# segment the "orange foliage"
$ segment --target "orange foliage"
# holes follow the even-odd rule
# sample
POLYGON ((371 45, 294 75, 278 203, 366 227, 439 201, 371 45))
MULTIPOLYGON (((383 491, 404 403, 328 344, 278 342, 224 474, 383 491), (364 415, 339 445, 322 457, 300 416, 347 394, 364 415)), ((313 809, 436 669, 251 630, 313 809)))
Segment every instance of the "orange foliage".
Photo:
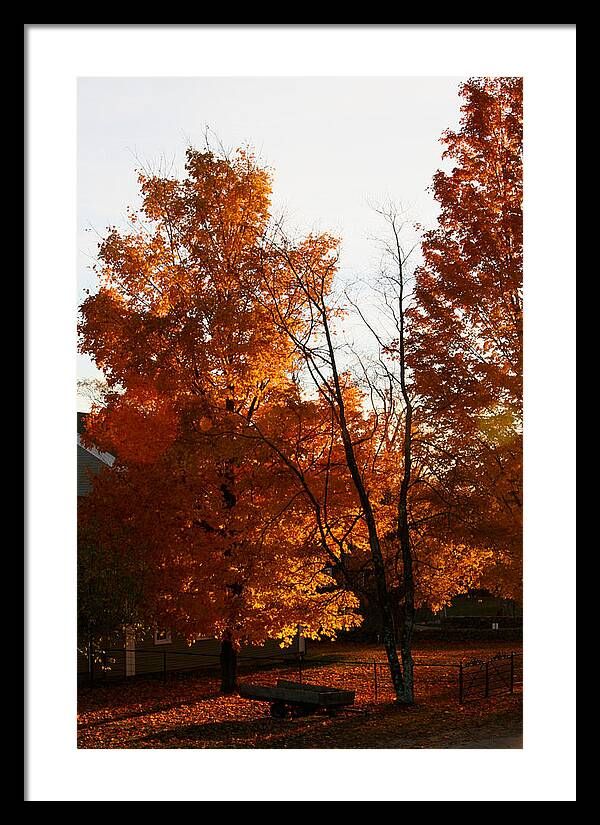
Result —
POLYGON ((521 580, 522 330, 522 80, 518 78, 479 78, 462 85, 463 103, 460 130, 443 134, 444 156, 454 164, 450 172, 437 171, 432 188, 440 207, 438 227, 425 233, 422 247, 424 262, 416 271, 415 304, 409 313, 410 335, 408 358, 413 370, 413 382, 421 400, 422 432, 440 501, 445 501, 449 525, 459 543, 493 549, 492 573, 487 582, 508 595, 518 595, 521 580))
MULTIPOLYGON (((327 306, 336 267, 338 240, 328 235, 310 236, 297 243, 276 244, 270 232, 270 176, 247 151, 228 158, 189 149, 184 180, 141 174, 142 210, 131 214, 131 232, 110 230, 99 251, 100 290, 81 306, 80 349, 94 358, 111 387, 105 408, 95 409, 88 428, 89 442, 118 456, 114 469, 98 477, 93 494, 82 508, 82 521, 100 544, 121 545, 143 571, 147 620, 170 626, 190 638, 231 634, 238 643, 291 638, 300 623, 306 636, 319 637, 359 624, 356 593, 373 593, 373 566, 366 523, 335 416, 340 407, 327 377, 317 375, 318 393, 311 399, 301 389, 302 340, 324 333, 322 311, 332 320, 342 313, 327 306)), ((409 500, 416 605, 439 609, 457 593, 491 580, 507 595, 516 595, 520 579, 521 391, 521 82, 513 78, 471 80, 465 86, 461 130, 444 134, 445 156, 456 164, 450 173, 437 172, 433 189, 441 208, 438 228, 424 233, 423 264, 416 272, 416 302, 409 315, 407 353, 416 400, 412 425, 413 453, 409 500)), ((389 588, 400 610, 404 597, 397 526, 397 506, 404 465, 400 408, 384 415, 369 407, 354 375, 342 372, 338 382, 355 457, 373 509, 389 588)), ((385 354, 397 357, 397 342, 385 354)))
MULTIPOLYGON (((273 412, 298 391, 292 379, 296 358, 289 340, 272 321, 274 294, 286 296, 289 316, 301 323, 288 270, 268 245, 270 178, 243 150, 229 159, 189 149, 184 180, 139 175, 143 200, 140 214, 132 215, 132 232, 124 235, 113 228, 100 246, 98 272, 102 283, 98 293, 87 298, 81 307, 80 346, 103 370, 112 389, 104 409, 95 408, 87 429, 89 442, 118 456, 112 471, 98 477, 91 499, 82 507, 82 521, 100 544, 114 545, 126 530, 123 552, 136 557, 143 568, 146 620, 161 622, 188 637, 231 635, 236 642, 260 642, 270 636, 290 640, 300 623, 306 636, 329 635, 359 622, 356 597, 346 589, 331 590, 311 511, 275 454, 251 437, 247 424, 264 420, 279 434, 288 423, 273 412)), ((328 239, 308 238, 301 254, 323 255, 331 245, 328 239)))

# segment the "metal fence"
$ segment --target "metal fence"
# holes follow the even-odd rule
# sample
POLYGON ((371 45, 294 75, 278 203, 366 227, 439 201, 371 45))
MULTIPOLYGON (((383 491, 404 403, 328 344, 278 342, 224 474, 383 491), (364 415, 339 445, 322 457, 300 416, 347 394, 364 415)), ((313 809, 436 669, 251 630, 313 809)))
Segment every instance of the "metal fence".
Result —
MULTIPOLYGON (((96 650, 88 663, 87 671, 78 673, 78 677, 89 684, 120 682, 133 678, 156 677, 166 682, 169 675, 200 672, 210 675, 218 675, 220 670, 220 659, 218 653, 206 653, 198 651, 182 651, 166 649, 138 649, 131 651, 121 648, 107 648, 100 650, 96 650), (128 657, 135 657, 135 675, 128 676, 128 657)), ((246 656, 242 654, 238 655, 238 672, 243 673, 251 669, 259 670, 266 667, 286 666, 291 660, 293 669, 298 669, 298 657, 293 653, 275 655, 254 653, 246 656)))
MULTIPOLYGON (((314 658, 306 658, 296 667, 300 672, 299 680, 327 686, 341 686, 355 691, 357 700, 363 702, 394 701, 395 694, 387 661, 378 659, 355 659, 333 656, 314 658)), ((417 660, 414 665, 415 671, 415 689, 417 698, 433 694, 442 697, 456 696, 457 664, 451 663, 433 663, 421 662, 417 660)), ((265 674, 265 679, 276 678, 276 674, 265 674)))
POLYGON ((459 703, 463 704, 468 701, 488 698, 503 693, 514 693, 516 689, 521 688, 523 683, 523 657, 522 653, 509 652, 511 653, 500 653, 487 660, 473 659, 459 664, 459 703))
MULTIPOLYGON (((354 691, 359 702, 394 701, 394 691, 387 661, 345 658, 338 656, 305 657, 296 653, 256 655, 245 655, 238 654, 238 682, 251 681, 256 684, 273 685, 280 678, 329 686, 343 686, 354 691)), ((498 654, 486 660, 476 659, 459 662, 430 662, 415 660, 415 700, 428 696, 464 703, 489 698, 502 693, 513 693, 523 685, 523 653, 511 652, 498 654)), ((142 672, 137 671, 136 677, 155 677, 167 682, 170 676, 186 673, 201 673, 218 679, 220 670, 219 654, 210 653, 144 649, 135 651, 136 656, 143 656, 145 665, 142 672)), ((127 680, 127 651, 122 648, 97 651, 86 681, 93 684, 127 680)))
MULTIPOLYGON (((511 652, 497 655, 485 661, 473 660, 466 662, 430 662, 415 660, 415 701, 433 696, 441 700, 464 702, 484 699, 503 693, 514 693, 522 684, 522 653, 511 652)), ((277 679, 283 677, 328 686, 334 686, 354 690, 359 702, 393 701, 395 696, 388 663, 380 660, 360 660, 331 656, 291 660, 275 666, 268 672, 240 677, 240 681, 252 680, 255 684, 274 685, 277 679)))

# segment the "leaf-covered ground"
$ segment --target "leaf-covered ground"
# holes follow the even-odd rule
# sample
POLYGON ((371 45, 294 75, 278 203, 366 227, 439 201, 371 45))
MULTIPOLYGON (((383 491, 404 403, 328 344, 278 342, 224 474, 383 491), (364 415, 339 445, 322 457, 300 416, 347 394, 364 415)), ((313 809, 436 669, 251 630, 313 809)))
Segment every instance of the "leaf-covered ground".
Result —
MULTIPOLYGON (((519 688, 513 695, 497 691, 489 698, 458 703, 458 674, 455 666, 462 659, 487 659, 498 653, 521 650, 515 643, 472 643, 420 644, 415 647, 417 704, 407 709, 393 704, 382 648, 365 645, 313 645, 302 669, 302 681, 351 688, 357 692, 354 707, 331 716, 318 714, 280 720, 271 718, 268 704, 231 696, 218 696, 219 679, 212 675, 171 676, 166 685, 157 680, 133 680, 126 684, 98 685, 79 689, 78 748, 494 748, 521 747, 522 721, 522 696, 519 688), (321 661, 332 654, 344 660, 337 663, 321 661), (377 700, 375 696, 375 670, 377 670, 377 700)), ((239 681, 273 685, 278 678, 299 679, 296 663, 273 669, 242 673, 239 681)))

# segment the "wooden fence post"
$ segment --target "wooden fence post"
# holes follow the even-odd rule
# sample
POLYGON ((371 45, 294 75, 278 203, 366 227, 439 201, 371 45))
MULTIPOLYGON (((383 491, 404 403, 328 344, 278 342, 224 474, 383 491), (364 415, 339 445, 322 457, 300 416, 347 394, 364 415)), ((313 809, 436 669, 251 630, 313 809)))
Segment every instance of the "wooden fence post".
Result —
POLYGON ((464 704, 463 687, 463 666, 462 661, 459 665, 459 704, 464 704))
POLYGON ((376 660, 373 661, 374 681, 374 696, 376 702, 378 699, 378 693, 377 670, 377 664, 376 660))
POLYGON ((510 671, 510 694, 514 693, 514 652, 511 652, 510 671))

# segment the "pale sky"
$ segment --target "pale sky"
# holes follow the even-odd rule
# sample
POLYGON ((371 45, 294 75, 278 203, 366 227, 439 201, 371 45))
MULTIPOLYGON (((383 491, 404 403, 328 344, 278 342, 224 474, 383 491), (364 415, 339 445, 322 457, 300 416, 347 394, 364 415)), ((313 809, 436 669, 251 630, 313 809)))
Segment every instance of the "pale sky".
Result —
MULTIPOLYGON (((164 160, 181 173, 187 144, 202 147, 207 126, 228 149, 248 143, 273 171, 273 213, 285 212, 291 229, 329 231, 342 238, 341 278, 351 280, 376 271, 380 255, 372 236, 381 236, 383 227, 370 204, 392 200, 404 208, 409 219, 429 226, 435 222, 436 205, 428 191, 434 173, 442 165, 440 137, 445 128, 456 128, 460 114, 459 84, 466 78, 455 77, 391 78, 227 77, 145 78, 80 78, 78 82, 78 284, 80 302, 85 287, 94 291, 98 283, 91 269, 99 240, 108 225, 122 225, 127 206, 139 203, 135 169, 141 164, 157 167, 164 160)), ((78 377, 100 377, 88 358, 78 355, 78 377)), ((79 409, 87 409, 87 403, 79 398, 79 409)))

